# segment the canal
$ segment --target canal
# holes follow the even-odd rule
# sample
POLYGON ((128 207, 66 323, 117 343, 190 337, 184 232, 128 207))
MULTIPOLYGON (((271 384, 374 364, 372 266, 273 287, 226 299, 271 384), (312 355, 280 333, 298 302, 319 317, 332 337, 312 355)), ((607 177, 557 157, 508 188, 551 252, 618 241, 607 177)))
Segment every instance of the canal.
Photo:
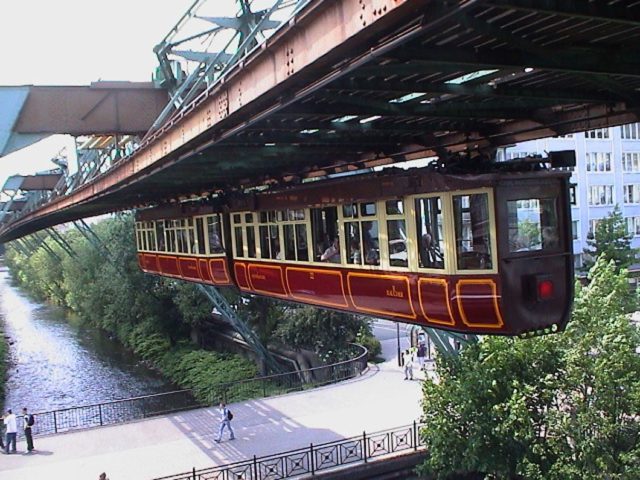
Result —
POLYGON ((5 385, 5 408, 12 408, 15 412, 27 405, 32 412, 38 412, 97 403, 129 397, 169 391, 175 388, 155 372, 147 368, 115 340, 60 308, 32 301, 12 283, 8 269, 0 262, 0 322, 4 325, 5 335, 10 343, 8 373, 5 385))

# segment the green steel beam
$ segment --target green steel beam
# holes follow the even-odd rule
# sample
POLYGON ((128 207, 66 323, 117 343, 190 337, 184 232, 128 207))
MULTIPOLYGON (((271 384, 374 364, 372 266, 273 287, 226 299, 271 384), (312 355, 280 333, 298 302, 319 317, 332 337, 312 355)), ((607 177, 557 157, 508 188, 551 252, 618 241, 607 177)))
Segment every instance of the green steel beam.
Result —
POLYGON ((73 249, 65 239, 53 228, 46 229, 46 231, 53 240, 70 256, 75 258, 77 255, 73 249))
POLYGON ((600 2, 580 0, 489 0, 488 4, 492 6, 514 10, 518 10, 545 14, 557 17, 567 17, 625 24, 631 26, 640 26, 640 16, 637 9, 625 8, 624 3, 613 4, 613 2, 600 2))
POLYGON ((473 335, 466 335, 430 328, 426 328, 422 328, 429 337, 436 347, 439 353, 445 355, 457 355, 459 351, 452 343, 451 340, 458 342, 463 346, 477 341, 477 337, 473 335))
POLYGON ((396 104, 363 97, 354 98, 346 95, 326 97, 327 102, 297 105, 287 108, 286 113, 292 116, 308 116, 331 115, 337 118, 349 115, 366 116, 379 115, 385 117, 424 117, 452 119, 477 119, 481 118, 490 119, 520 119, 524 120, 530 118, 530 113, 523 109, 524 105, 533 108, 539 108, 543 106, 550 106, 551 102, 544 105, 539 102, 526 104, 514 102, 506 102, 477 105, 469 102, 451 103, 436 105, 412 105, 396 104))
POLYGON ((35 238, 37 242, 34 250, 41 247, 53 258, 54 258, 60 262, 62 261, 61 257, 54 252, 51 248, 46 242, 46 238, 44 239, 39 236, 39 232, 35 232, 30 235, 35 238))
POLYGON ((197 283, 197 286, 201 291, 222 314, 245 341, 259 357, 262 361, 267 369, 274 373, 279 373, 283 371, 270 353, 264 346, 254 332, 238 314, 225 298, 219 293, 217 289, 211 286, 197 283))
POLYGON ((77 230, 98 250, 103 257, 115 265, 113 261, 113 254, 99 237, 95 233, 87 223, 82 219, 76 221, 72 221, 77 230))
POLYGON ((360 92, 386 93, 400 95, 416 92, 425 93, 425 96, 416 98, 413 102, 418 102, 429 98, 428 94, 446 94, 484 98, 488 97, 521 98, 573 102, 609 102, 612 96, 602 93, 584 90, 578 88, 569 90, 564 89, 520 87, 501 85, 476 85, 439 83, 393 80, 351 78, 334 84, 331 88, 326 90, 337 94, 344 90, 356 90, 360 92))
MULTIPOLYGON (((445 47, 418 48, 405 48, 394 57, 399 61, 411 62, 404 67, 405 72, 422 73, 441 72, 445 67, 450 71, 465 73, 487 69, 512 69, 519 72, 526 67, 582 75, 616 75, 640 77, 640 61, 627 51, 623 60, 620 55, 612 56, 610 51, 593 47, 579 49, 540 49, 536 56, 527 51, 513 50, 470 49, 445 47)), ((395 70, 393 63, 372 70, 380 72, 374 75, 384 75, 385 71, 391 73, 395 70)))

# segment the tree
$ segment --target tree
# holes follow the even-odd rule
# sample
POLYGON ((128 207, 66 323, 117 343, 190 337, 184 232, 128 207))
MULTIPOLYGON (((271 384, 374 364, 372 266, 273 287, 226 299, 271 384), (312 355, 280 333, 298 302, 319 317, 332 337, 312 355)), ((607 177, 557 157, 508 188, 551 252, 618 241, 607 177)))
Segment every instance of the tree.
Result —
POLYGON ((625 313, 630 297, 625 270, 618 271, 614 263, 602 256, 590 272, 591 280, 588 286, 578 289, 572 321, 564 333, 528 339, 488 337, 465 348, 459 356, 438 358, 439 383, 427 381, 423 387, 424 428, 420 432, 430 456, 421 467, 421 472, 442 480, 456 474, 482 473, 496 479, 567 480, 593 480, 605 478, 623 480, 640 478, 640 356, 636 352, 640 339, 640 332, 625 313))
POLYGON ((585 255, 584 269, 589 270, 594 264, 596 259, 603 255, 606 260, 613 260, 618 269, 627 268, 635 261, 636 250, 630 247, 631 237, 627 230, 627 224, 617 204, 608 216, 598 221, 594 232, 587 240, 587 247, 584 251, 585 255))
POLYGON ((285 344, 296 349, 306 349, 314 351, 324 357, 326 361, 343 360, 342 356, 347 350, 348 344, 354 341, 362 335, 363 329, 370 337, 371 331, 368 321, 363 317, 309 306, 286 309, 274 335, 285 344))

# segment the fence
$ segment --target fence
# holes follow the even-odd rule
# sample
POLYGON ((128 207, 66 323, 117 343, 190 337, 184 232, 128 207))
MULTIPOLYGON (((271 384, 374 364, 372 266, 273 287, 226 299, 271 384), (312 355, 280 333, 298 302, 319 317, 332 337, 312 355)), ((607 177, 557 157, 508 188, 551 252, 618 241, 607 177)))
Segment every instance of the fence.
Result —
POLYGON ((310 475, 346 466, 367 463, 371 460, 387 457, 399 452, 417 451, 424 448, 419 435, 420 424, 414 422, 413 424, 370 434, 364 433, 360 436, 314 445, 273 455, 265 456, 222 466, 203 469, 159 478, 155 480, 221 480, 236 479, 251 480, 284 479, 310 475))
POLYGON ((312 388, 337 382, 360 375, 366 369, 368 350, 362 346, 354 345, 357 352, 355 357, 345 361, 310 369, 222 384, 215 386, 206 401, 202 402, 194 398, 191 390, 183 390, 137 397, 91 405, 74 407, 35 414, 36 420, 33 430, 34 435, 50 434, 128 422, 153 416, 207 406, 222 400, 229 403, 255 398, 272 396, 312 388))

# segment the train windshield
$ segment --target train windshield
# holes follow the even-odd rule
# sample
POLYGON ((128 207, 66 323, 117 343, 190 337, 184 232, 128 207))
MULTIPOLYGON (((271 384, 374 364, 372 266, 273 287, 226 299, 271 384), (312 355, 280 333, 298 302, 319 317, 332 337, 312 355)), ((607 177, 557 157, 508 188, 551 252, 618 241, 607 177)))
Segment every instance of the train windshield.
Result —
POLYGON ((512 200, 507 202, 509 238, 509 252, 521 252, 553 249, 560 248, 556 199, 552 198, 529 198, 527 199, 512 200))

